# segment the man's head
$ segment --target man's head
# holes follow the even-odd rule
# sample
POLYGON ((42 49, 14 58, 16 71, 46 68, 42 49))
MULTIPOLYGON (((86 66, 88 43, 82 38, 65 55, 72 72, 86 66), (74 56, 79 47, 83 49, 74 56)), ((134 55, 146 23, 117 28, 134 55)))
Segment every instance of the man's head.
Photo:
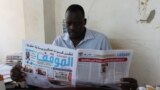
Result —
POLYGON ((82 37, 83 35, 84 37, 85 32, 84 34, 85 30, 85 25, 86 23, 85 14, 83 9, 80 5, 74 4, 70 6, 69 6, 66 11, 65 17, 66 27, 68 31, 69 35, 71 39, 78 39, 82 37))

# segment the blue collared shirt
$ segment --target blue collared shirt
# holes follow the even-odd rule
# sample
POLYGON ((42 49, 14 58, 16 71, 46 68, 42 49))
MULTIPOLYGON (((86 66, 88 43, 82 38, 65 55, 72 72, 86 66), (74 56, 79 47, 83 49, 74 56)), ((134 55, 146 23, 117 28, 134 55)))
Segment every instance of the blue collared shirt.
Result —
POLYGON ((104 35, 98 32, 91 30, 86 29, 86 33, 84 38, 75 48, 72 42, 69 37, 69 34, 67 33, 65 33, 59 36, 54 40, 53 45, 60 46, 60 47, 64 47, 72 49, 90 49, 103 50, 107 50, 111 49, 111 45, 108 38, 104 35))

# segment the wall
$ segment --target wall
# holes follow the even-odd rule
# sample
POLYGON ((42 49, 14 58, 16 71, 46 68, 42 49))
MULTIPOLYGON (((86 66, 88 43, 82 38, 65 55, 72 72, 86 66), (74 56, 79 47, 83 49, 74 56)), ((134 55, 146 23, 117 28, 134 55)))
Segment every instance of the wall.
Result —
POLYGON ((23 5, 24 14, 25 28, 26 40, 30 40, 39 42, 43 42, 44 44, 45 40, 45 36, 44 32, 45 34, 44 27, 44 14, 43 9, 44 11, 43 7, 44 9, 43 4, 43 0, 23 0, 23 3, 24 7, 23 5))
POLYGON ((45 43, 50 43, 51 44, 56 36, 55 27, 55 1, 53 0, 43 0, 44 12, 44 23, 45 37, 45 43))
POLYGON ((23 0, 24 7, 23 5, 24 10, 24 14, 25 28, 26 40, 30 40, 38 42, 48 43, 52 43, 55 36, 55 5, 54 0, 23 0))
POLYGON ((20 53, 22 49, 21 44, 22 46, 22 40, 29 40, 39 42, 48 43, 52 43, 55 36, 55 12, 55 5, 54 0, 16 0, 12 1, 8 0, 0 0, 0 61, 3 60, 5 60, 6 55, 11 54, 20 53))
MULTIPOLYGON (((155 85, 156 84, 160 84, 160 73, 159 69, 160 59, 160 12, 160 6, 158 6, 159 0, 149 0, 146 5, 144 11, 140 12, 139 8, 139 0, 55 0, 55 4, 56 10, 55 9, 56 27, 56 35, 58 35, 62 33, 62 21, 64 18, 65 11, 68 6, 73 3, 81 4, 84 8, 86 13, 86 17, 88 20, 87 27, 93 29, 97 31, 105 34, 110 38, 112 45, 114 49, 133 49, 134 51, 133 61, 132 62, 130 72, 130 77, 133 77, 137 79, 140 85, 142 85, 146 84, 146 83, 155 85), (143 20, 148 17, 142 17, 145 16, 149 16, 149 14, 151 10, 155 10, 156 11, 155 15, 151 15, 153 18, 150 23, 148 20, 143 20), (145 13, 145 15, 142 14, 145 13)), ((146 0, 141 0, 144 1, 148 1, 146 0)))
POLYGON ((20 52, 22 47, 21 46, 22 39, 26 38, 25 37, 24 19, 23 10, 23 0, 0 0, 0 61, 5 59, 5 55, 10 54, 18 53, 20 52))

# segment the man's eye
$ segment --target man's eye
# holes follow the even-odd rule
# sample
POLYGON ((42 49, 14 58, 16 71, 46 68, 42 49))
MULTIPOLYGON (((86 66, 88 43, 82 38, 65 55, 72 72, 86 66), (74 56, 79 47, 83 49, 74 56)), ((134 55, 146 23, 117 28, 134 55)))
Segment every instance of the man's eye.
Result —
POLYGON ((66 22, 66 26, 69 27, 70 25, 79 26, 83 24, 80 22, 66 22))
POLYGON ((72 24, 70 22, 66 22, 67 27, 68 26, 72 24))

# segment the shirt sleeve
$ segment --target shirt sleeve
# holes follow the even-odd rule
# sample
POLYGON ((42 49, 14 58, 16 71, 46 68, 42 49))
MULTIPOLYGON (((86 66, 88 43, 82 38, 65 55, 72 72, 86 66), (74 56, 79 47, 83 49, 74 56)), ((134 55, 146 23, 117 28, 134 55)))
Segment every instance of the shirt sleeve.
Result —
POLYGON ((111 44, 109 39, 105 36, 105 37, 102 41, 101 46, 101 50, 111 50, 112 48, 111 44))
POLYGON ((56 37, 53 42, 52 45, 58 46, 58 40, 59 42, 58 37, 56 37))

